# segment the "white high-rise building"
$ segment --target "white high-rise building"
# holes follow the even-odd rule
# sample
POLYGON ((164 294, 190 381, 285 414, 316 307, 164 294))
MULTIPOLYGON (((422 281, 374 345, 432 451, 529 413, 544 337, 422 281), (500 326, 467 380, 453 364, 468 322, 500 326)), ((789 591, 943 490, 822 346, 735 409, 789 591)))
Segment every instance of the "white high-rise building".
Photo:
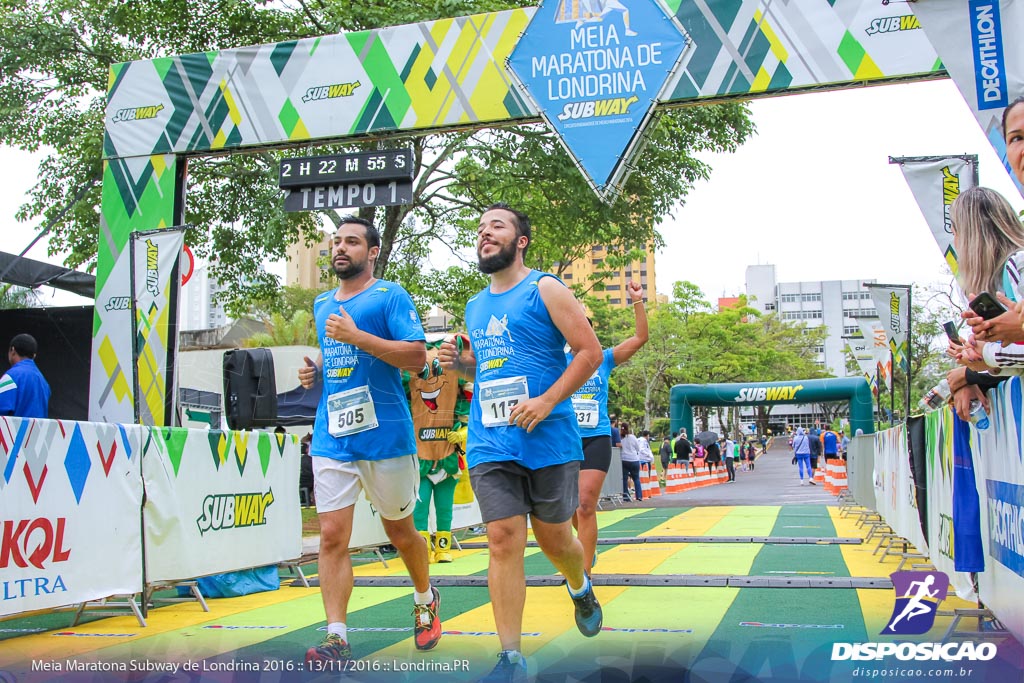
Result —
POLYGON ((775 265, 753 265, 746 268, 746 294, 751 299, 749 305, 764 312, 777 312, 782 320, 803 322, 807 326, 826 326, 827 335, 822 346, 818 348, 817 361, 826 371, 837 377, 852 376, 846 369, 846 348, 849 337, 861 337, 855 317, 860 316, 876 316, 876 311, 864 283, 874 283, 875 279, 790 282, 776 282, 775 265))
MULTIPOLYGON (((855 317, 860 316, 876 316, 876 311, 864 283, 874 283, 875 279, 790 282, 777 282, 775 265, 753 265, 746 268, 745 287, 750 306, 767 313, 776 312, 782 320, 801 322, 808 326, 825 326, 827 333, 822 345, 817 348, 816 362, 828 373, 837 377, 860 376, 859 371, 847 372, 846 365, 847 356, 845 349, 851 337, 862 337, 855 317)), ((816 419, 813 408, 804 406, 789 406, 781 405, 772 410, 771 419, 772 423, 783 422, 792 426, 814 426, 816 419)))

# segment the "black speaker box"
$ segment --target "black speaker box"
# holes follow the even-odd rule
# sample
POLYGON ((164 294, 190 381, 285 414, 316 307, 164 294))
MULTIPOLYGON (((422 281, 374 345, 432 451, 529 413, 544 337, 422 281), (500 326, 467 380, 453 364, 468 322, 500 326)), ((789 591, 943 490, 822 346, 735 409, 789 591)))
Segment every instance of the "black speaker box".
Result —
POLYGON ((223 366, 225 413, 228 426, 232 429, 242 429, 267 428, 276 426, 277 418, 277 397, 273 358, 271 350, 266 348, 229 350, 224 353, 223 366))

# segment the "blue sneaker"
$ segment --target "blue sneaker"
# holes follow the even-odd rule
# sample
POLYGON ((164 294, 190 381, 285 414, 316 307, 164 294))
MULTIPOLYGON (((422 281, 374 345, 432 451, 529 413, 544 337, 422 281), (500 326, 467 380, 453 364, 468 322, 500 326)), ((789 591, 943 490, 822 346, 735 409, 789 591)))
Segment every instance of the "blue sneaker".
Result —
POLYGON ((589 584, 586 593, 579 597, 570 596, 575 606, 575 621, 580 632, 587 637, 592 637, 598 634, 601 630, 603 622, 603 611, 595 596, 592 583, 589 584))
POLYGON ((501 651, 498 656, 498 663, 487 675, 480 679, 480 683, 526 683, 527 679, 527 666, 525 658, 520 654, 517 662, 513 663, 509 657, 509 651, 501 651))

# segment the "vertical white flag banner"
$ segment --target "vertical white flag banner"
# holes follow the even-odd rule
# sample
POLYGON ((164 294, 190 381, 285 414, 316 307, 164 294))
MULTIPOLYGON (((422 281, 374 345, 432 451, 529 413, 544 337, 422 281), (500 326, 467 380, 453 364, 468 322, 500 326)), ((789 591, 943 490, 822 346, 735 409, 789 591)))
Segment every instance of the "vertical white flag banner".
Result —
MULTIPOLYGON (((1015 177, 1007 161, 1005 140, 1001 126, 1002 113, 1008 104, 1024 93, 1024 40, 1021 36, 1021 28, 1024 24, 1024 2, 1018 0, 922 0, 907 4, 917 17, 925 33, 1011 177, 1015 177)), ((1020 191, 1022 186, 1013 178, 1020 191)))
POLYGON ((876 383, 876 362, 871 348, 872 340, 868 339, 850 339, 846 347, 847 353, 854 359, 872 390, 877 395, 878 389, 876 383))
POLYGON ((869 290, 879 316, 880 322, 887 336, 887 344, 895 360, 900 363, 905 372, 908 368, 909 360, 907 351, 907 334, 909 323, 909 303, 910 287, 905 285, 865 285, 869 290))
POLYGON ((953 242, 950 214, 950 206, 960 193, 974 186, 977 172, 977 157, 972 154, 963 156, 890 158, 890 163, 898 163, 906 181, 945 260, 955 277, 958 273, 957 256, 953 242))
POLYGON ((888 391, 892 392, 892 358, 889 347, 886 333, 878 318, 857 317, 856 320, 866 341, 872 339, 871 349, 874 361, 877 365, 879 378, 885 385, 888 391))
POLYGON ((141 424, 153 426, 169 426, 173 424, 174 366, 167 361, 175 356, 177 341, 177 325, 180 284, 178 265, 184 244, 184 227, 132 234, 131 265, 134 323, 133 338, 134 358, 136 417, 141 424))

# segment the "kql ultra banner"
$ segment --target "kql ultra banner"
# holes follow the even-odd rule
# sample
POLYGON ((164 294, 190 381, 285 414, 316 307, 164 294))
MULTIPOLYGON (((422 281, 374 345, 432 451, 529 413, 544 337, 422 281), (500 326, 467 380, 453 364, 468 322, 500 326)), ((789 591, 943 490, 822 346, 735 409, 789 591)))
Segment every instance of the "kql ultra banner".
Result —
POLYGON ((78 603, 142 590, 142 548, 140 520, 142 489, 139 466, 148 428, 138 426, 0 417, 0 616, 78 603))

